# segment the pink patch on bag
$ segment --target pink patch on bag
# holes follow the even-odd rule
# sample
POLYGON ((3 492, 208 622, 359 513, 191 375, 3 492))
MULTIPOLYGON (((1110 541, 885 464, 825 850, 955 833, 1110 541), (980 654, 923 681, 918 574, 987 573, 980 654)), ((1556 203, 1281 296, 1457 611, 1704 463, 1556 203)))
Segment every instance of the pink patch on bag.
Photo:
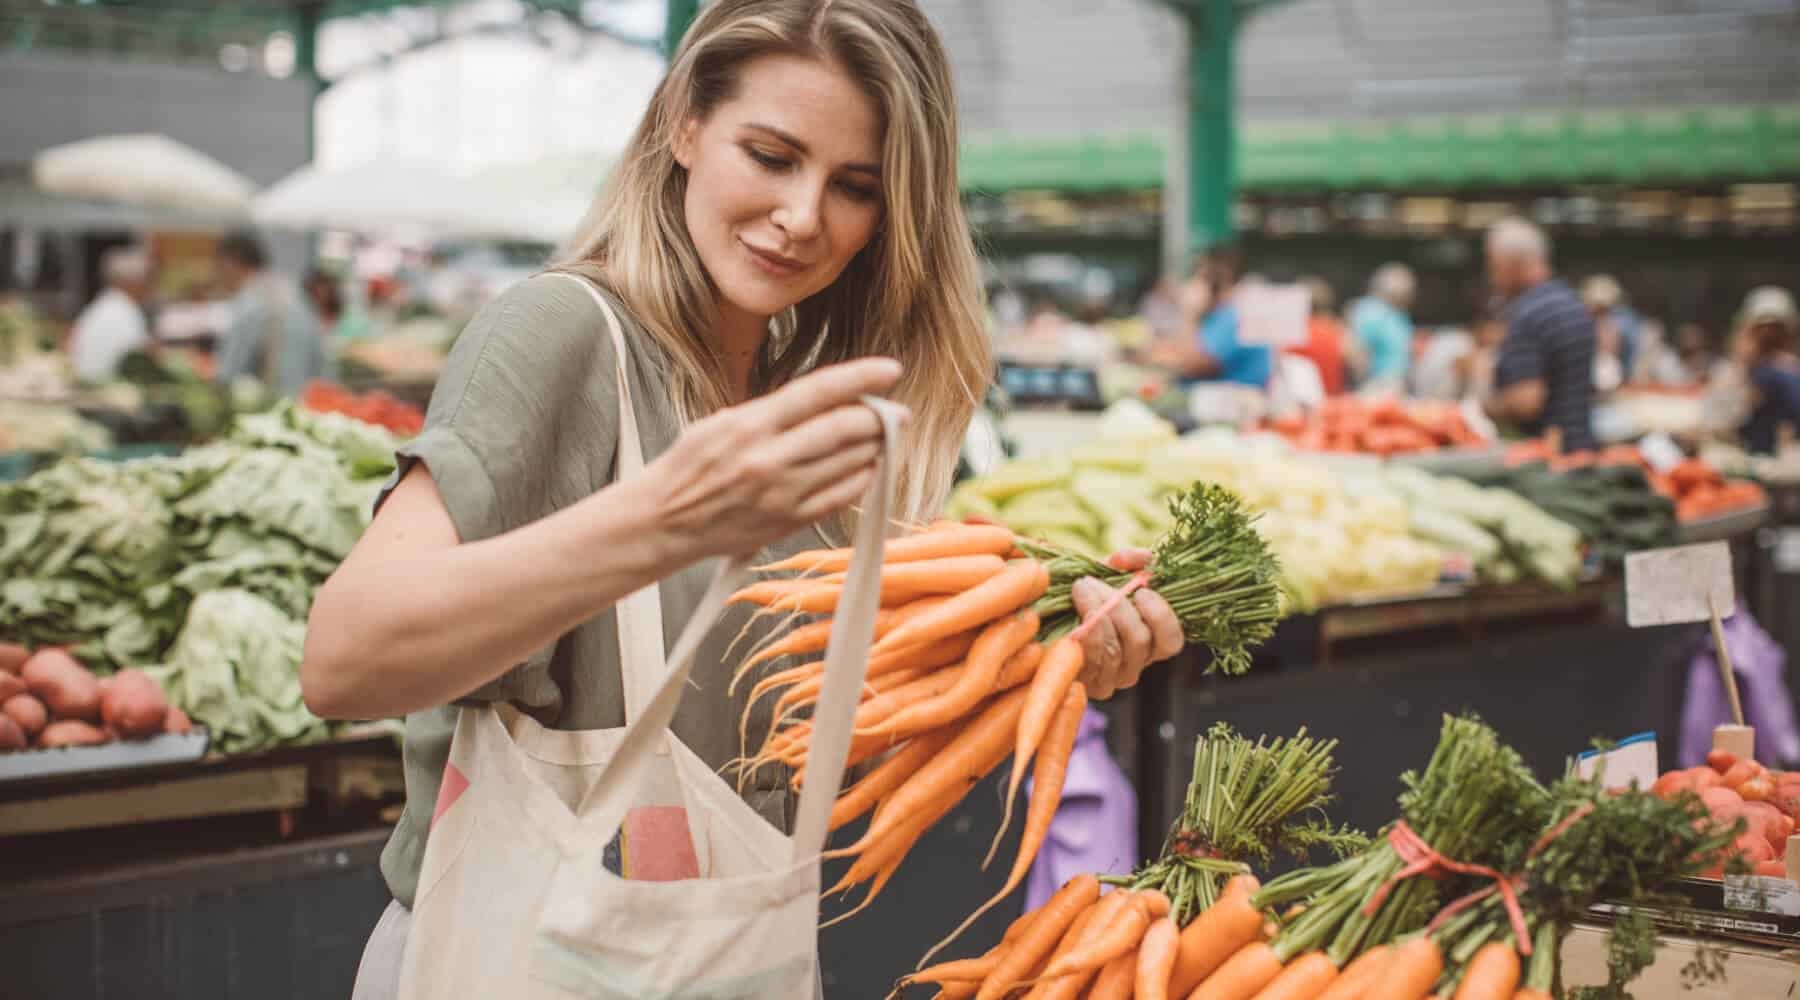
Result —
POLYGON ((447 763, 432 817, 432 826, 456 802, 467 789, 470 783, 464 774, 452 763, 447 763))
POLYGON ((700 869, 685 810, 679 806, 646 806, 631 809, 622 825, 625 877, 632 880, 653 881, 674 881, 699 877, 700 869))

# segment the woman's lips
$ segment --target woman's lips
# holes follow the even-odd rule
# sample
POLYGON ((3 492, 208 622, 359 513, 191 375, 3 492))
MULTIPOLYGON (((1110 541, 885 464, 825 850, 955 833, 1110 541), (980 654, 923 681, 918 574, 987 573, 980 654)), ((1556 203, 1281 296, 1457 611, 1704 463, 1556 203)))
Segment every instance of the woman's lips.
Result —
POLYGON ((744 241, 743 245, 760 268, 773 276, 786 278, 799 274, 807 267, 804 263, 774 252, 764 250, 744 241))

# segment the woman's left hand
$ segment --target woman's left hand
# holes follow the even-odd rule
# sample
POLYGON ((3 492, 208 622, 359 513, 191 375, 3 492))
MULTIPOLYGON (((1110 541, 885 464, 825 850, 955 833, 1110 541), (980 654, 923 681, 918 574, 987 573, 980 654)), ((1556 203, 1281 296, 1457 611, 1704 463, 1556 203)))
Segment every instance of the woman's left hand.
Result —
MULTIPOLYGON (((1118 690, 1134 686, 1147 665, 1175 656, 1184 646, 1183 629, 1176 614, 1161 596, 1142 588, 1117 605, 1087 633, 1083 641, 1085 664, 1080 679, 1093 699, 1108 699, 1118 690)), ((1072 590, 1073 607, 1084 622, 1107 602, 1116 591, 1102 581, 1091 577, 1078 580, 1072 590)), ((1124 571, 1136 571, 1149 565, 1149 550, 1131 549, 1116 553, 1107 560, 1109 566, 1124 571)))

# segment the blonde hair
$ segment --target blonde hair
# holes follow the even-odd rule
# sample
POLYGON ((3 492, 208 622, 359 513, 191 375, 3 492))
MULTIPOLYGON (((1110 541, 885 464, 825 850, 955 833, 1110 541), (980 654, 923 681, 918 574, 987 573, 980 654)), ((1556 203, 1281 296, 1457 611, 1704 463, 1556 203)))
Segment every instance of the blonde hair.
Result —
POLYGON ((913 410, 893 508, 911 521, 933 514, 947 495, 968 421, 993 377, 978 263, 957 186, 955 106, 949 67, 941 42, 914 0, 720 0, 707 6, 685 37, 614 171, 556 266, 592 277, 613 290, 671 360, 670 390, 685 420, 728 406, 730 395, 721 353, 710 335, 717 322, 717 291, 704 269, 684 222, 686 173, 674 159, 673 142, 684 123, 704 117, 733 96, 742 68, 755 58, 783 54, 830 59, 866 89, 882 111, 885 133, 882 157, 883 225, 831 286, 778 316, 753 378, 753 391, 763 392, 820 365, 882 354, 899 359, 906 370, 892 397, 913 410))

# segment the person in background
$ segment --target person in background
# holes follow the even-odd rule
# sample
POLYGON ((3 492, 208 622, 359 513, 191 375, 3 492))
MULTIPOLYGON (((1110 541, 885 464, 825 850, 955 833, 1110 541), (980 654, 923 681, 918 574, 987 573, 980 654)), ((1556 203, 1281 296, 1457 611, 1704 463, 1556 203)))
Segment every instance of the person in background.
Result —
POLYGON ((1191 326, 1184 325, 1182 308, 1177 283, 1170 277, 1166 275, 1159 278, 1141 301, 1139 312, 1148 329, 1152 342, 1183 335, 1191 326))
POLYGON ((1642 342, 1642 318, 1626 303, 1622 286, 1611 276, 1602 274, 1590 277, 1582 284, 1581 299, 1594 319, 1597 337, 1602 346, 1599 352, 1602 357, 1610 357, 1618 363, 1618 383, 1626 382, 1634 368, 1642 342))
POLYGON ((1782 425, 1787 425, 1790 433, 1800 430, 1800 356, 1796 355, 1796 337, 1800 324, 1793 297, 1783 288, 1767 286, 1752 290, 1740 312, 1732 349, 1732 363, 1747 392, 1747 415, 1739 428, 1740 441, 1747 450, 1761 454, 1774 454, 1782 442, 1782 425))
POLYGON ((1345 391, 1347 374, 1344 347, 1345 329, 1335 314, 1335 295, 1328 283, 1319 277, 1309 277, 1302 282, 1308 289, 1311 305, 1307 328, 1307 339, 1302 345, 1285 349, 1285 353, 1307 358, 1317 367, 1324 390, 1328 396, 1340 395, 1345 391))
POLYGON ((258 378, 272 391, 286 398, 297 394, 310 379, 329 377, 331 366, 324 339, 311 311, 297 289, 268 270, 266 249, 254 234, 238 231, 222 237, 215 252, 219 278, 230 297, 231 318, 221 342, 216 379, 225 386, 242 377, 258 378))
POLYGON ((1218 381, 1261 388, 1266 387, 1273 373, 1273 350, 1267 346, 1241 343, 1239 316, 1232 297, 1243 273, 1242 257, 1236 251, 1227 249, 1210 252, 1198 265, 1188 287, 1182 294, 1185 309, 1199 303, 1205 311, 1193 340, 1179 339, 1154 346, 1150 353, 1150 362, 1172 371, 1186 386, 1205 381, 1218 381))
POLYGON ((74 323, 67 348, 75 378, 86 383, 106 382, 115 377, 121 362, 129 353, 149 347, 151 339, 145 308, 152 290, 152 261, 149 251, 140 247, 116 247, 106 251, 101 258, 101 269, 106 288, 79 314, 74 323))
POLYGON ((1493 387, 1484 404, 1487 414, 1501 425, 1536 437, 1552 427, 1560 431, 1564 451, 1591 450, 1595 442, 1592 426, 1596 340, 1593 317, 1568 285, 1552 276, 1549 240, 1537 225, 1513 217, 1495 224, 1485 239, 1490 287, 1504 302, 1507 329, 1493 364, 1493 387))
POLYGON ((303 290, 322 334, 329 339, 337 334, 345 312, 343 296, 338 282, 329 273, 316 268, 308 272, 303 282, 303 290))
POLYGON ((1416 278, 1410 269, 1398 263, 1389 263, 1378 269, 1371 278, 1369 295, 1356 303, 1351 314, 1351 330, 1362 367, 1361 388, 1367 391, 1398 393, 1403 390, 1412 359, 1413 326, 1409 313, 1416 294, 1416 278))

